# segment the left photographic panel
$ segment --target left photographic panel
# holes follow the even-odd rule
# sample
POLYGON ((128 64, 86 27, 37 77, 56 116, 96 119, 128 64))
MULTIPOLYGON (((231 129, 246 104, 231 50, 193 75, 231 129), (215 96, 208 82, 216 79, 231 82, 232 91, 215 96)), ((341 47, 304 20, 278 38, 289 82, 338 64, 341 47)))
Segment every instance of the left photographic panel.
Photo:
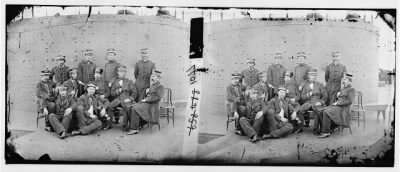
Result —
POLYGON ((183 9, 173 8, 118 6, 38 6, 6 5, 6 51, 7 130, 10 136, 7 140, 6 159, 8 163, 24 163, 16 160, 46 160, 74 162, 144 163, 159 164, 163 162, 182 158, 184 138, 186 134, 185 125, 186 104, 190 94, 186 70, 192 64, 189 59, 190 47, 190 19, 185 18, 183 9))

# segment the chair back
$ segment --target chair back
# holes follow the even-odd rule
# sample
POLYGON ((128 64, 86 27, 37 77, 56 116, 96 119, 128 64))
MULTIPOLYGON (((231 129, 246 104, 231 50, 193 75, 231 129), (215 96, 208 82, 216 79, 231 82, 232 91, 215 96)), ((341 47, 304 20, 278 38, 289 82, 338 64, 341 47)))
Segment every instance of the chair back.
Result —
POLYGON ((172 90, 169 88, 164 88, 164 93, 160 102, 160 106, 171 106, 173 105, 172 98, 172 90))
POLYGON ((353 99, 352 109, 355 110, 361 110, 365 109, 363 107, 363 96, 361 91, 356 91, 355 94, 354 101, 353 99))

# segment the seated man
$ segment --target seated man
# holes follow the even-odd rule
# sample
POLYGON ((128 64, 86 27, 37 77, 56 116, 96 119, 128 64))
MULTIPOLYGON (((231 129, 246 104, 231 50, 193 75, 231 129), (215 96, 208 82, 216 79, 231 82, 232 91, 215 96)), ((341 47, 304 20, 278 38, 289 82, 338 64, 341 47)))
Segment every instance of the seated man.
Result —
POLYGON ((66 134, 70 128, 70 123, 73 116, 73 112, 76 108, 76 104, 73 98, 72 97, 67 95, 67 89, 68 88, 63 85, 58 86, 59 95, 55 102, 55 112, 50 114, 49 116, 49 120, 52 127, 61 139, 62 139, 68 136, 66 134))
POLYGON ((324 86, 320 83, 316 81, 317 70, 313 69, 308 72, 308 80, 309 80, 304 86, 302 90, 301 97, 305 102, 300 108, 299 118, 304 120, 306 124, 306 126, 308 126, 309 120, 309 116, 306 117, 305 114, 307 111, 312 110, 315 112, 314 125, 314 134, 318 134, 320 129, 320 118, 321 114, 319 111, 319 109, 325 106, 325 102, 327 101, 328 95, 324 86))
POLYGON ((264 114, 266 114, 265 120, 264 120, 269 129, 270 134, 264 134, 262 139, 279 138, 293 131, 293 127, 289 120, 291 116, 296 116, 298 106, 294 107, 285 98, 287 92, 286 88, 282 86, 278 86, 278 96, 271 100, 268 107, 264 109, 264 114))
POLYGON ((131 109, 131 115, 129 119, 130 124, 130 128, 127 133, 129 135, 136 134, 140 131, 138 130, 139 126, 139 121, 141 117, 145 122, 159 124, 159 103, 164 93, 164 87, 160 82, 161 76, 161 72, 156 70, 152 73, 150 81, 150 88, 145 89, 144 95, 145 95, 144 99, 143 99, 139 102, 138 103, 133 105, 131 109))
POLYGON ((263 109, 264 103, 258 97, 257 91, 254 89, 250 89, 248 90, 250 97, 250 99, 246 102, 245 111, 244 111, 240 114, 239 121, 241 128, 244 132, 250 139, 250 141, 254 143, 255 142, 259 140, 258 134, 260 133, 261 126, 263 122, 264 118, 263 117, 263 109))
POLYGON ((77 68, 72 68, 69 70, 70 78, 62 84, 67 87, 67 94, 77 100, 84 92, 84 83, 81 81, 77 79, 77 68))
MULTIPOLYGON (((298 89, 299 89, 296 83, 292 78, 293 77, 293 73, 289 71, 286 71, 284 77, 285 84, 283 85, 287 90, 286 99, 288 102, 290 104, 295 107, 300 106, 298 102, 300 98, 300 94, 298 89)), ((291 116, 290 121, 294 127, 294 133, 298 133, 303 131, 302 127, 303 125, 302 124, 304 120, 302 115, 297 115, 291 116)))
POLYGON ((96 85, 93 84, 93 82, 89 82, 87 86, 87 93, 83 95, 79 98, 78 103, 76 110, 76 117, 78 124, 79 130, 72 131, 72 135, 86 135, 99 129, 102 127, 102 124, 95 114, 100 114, 100 116, 105 116, 107 107, 100 102, 95 96, 94 94, 96 89, 96 85))
MULTIPOLYGON (((233 115, 234 119, 239 119, 239 112, 244 110, 245 102, 245 98, 244 93, 246 89, 246 87, 241 84, 240 81, 241 77, 242 77, 240 73, 236 72, 232 74, 232 82, 226 89, 226 101, 227 111, 228 115, 233 115)), ((240 126, 237 122, 236 125, 236 130, 237 134, 241 134, 240 130, 240 126)))
POLYGON ((56 98, 55 88, 56 84, 49 79, 49 77, 51 73, 51 71, 47 70, 42 70, 41 73, 42 78, 40 82, 36 85, 37 107, 38 112, 43 114, 45 117, 45 128, 46 132, 51 130, 50 123, 48 119, 48 114, 54 111, 55 105, 54 103, 56 98))
POLYGON ((130 106, 136 103, 137 96, 138 96, 136 87, 132 80, 129 79, 125 77, 126 73, 126 66, 122 65, 121 64, 118 68, 118 73, 117 71, 118 76, 114 81, 112 85, 111 92, 111 96, 115 97, 110 104, 111 111, 113 111, 114 112, 117 107, 122 107, 123 121, 123 129, 125 132, 128 128, 127 129, 129 119, 128 119, 131 115, 130 108, 127 106, 130 106))
POLYGON ((271 84, 267 83, 267 72, 265 71, 259 73, 260 81, 259 83, 255 84, 253 88, 257 91, 259 99, 260 98, 265 105, 266 104, 274 97, 274 88, 271 84))
POLYGON ((96 90, 95 95, 99 102, 105 106, 107 114, 106 114, 103 116, 99 116, 99 114, 96 115, 98 115, 98 119, 102 122, 103 126, 103 129, 108 129, 112 127, 113 112, 110 107, 109 109, 109 103, 110 105, 108 98, 110 95, 110 91, 108 87, 106 82, 104 81, 102 77, 103 69, 99 68, 97 68, 96 67, 94 76, 95 78, 94 84, 96 85, 96 90))
POLYGON ((318 138, 325 138, 330 136, 330 132, 331 122, 332 120, 336 125, 349 127, 350 125, 351 116, 350 107, 353 101, 355 94, 355 89, 351 87, 352 78, 352 74, 345 74, 345 75, 342 79, 342 83, 340 92, 337 93, 337 101, 335 101, 332 105, 327 107, 323 112, 322 123, 322 127, 321 134, 318 138))

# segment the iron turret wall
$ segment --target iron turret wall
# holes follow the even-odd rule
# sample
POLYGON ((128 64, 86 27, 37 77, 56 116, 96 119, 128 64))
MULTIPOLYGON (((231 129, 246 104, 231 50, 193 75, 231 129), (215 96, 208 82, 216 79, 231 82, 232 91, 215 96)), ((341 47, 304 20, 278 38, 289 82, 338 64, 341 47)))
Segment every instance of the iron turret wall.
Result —
POLYGON ((126 76, 134 81, 134 63, 140 59, 140 49, 146 47, 150 49, 149 54, 150 58, 163 73, 162 83, 167 87, 174 90, 174 99, 188 99, 187 90, 188 83, 185 78, 185 69, 190 63, 189 58, 189 25, 178 19, 152 16, 116 15, 92 15, 87 22, 87 15, 72 15, 65 16, 33 18, 17 21, 7 26, 7 42, 8 90, 11 100, 11 121, 27 128, 36 127, 33 116, 36 116, 36 84, 41 80, 40 71, 47 66, 51 69, 56 64, 55 57, 60 54, 66 55, 66 65, 75 68, 84 56, 83 50, 90 48, 94 50, 94 61, 97 66, 104 68, 107 48, 115 48, 119 62, 127 66, 128 70, 126 76))

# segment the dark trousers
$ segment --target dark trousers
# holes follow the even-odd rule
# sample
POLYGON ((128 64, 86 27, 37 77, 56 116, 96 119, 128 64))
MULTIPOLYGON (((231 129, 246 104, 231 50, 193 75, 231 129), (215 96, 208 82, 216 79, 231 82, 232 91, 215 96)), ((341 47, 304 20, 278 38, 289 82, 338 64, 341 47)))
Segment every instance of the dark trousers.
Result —
POLYGON ((57 115, 53 113, 52 112, 49 116, 49 121, 53 129, 57 134, 61 134, 63 132, 67 132, 69 129, 71 120, 73 115, 71 114, 74 112, 71 112, 71 113, 65 116, 63 114, 57 115))
POLYGON ((246 117, 241 117, 239 121, 241 128, 247 136, 251 137, 250 138, 254 136, 254 135, 258 135, 260 132, 260 130, 264 120, 264 117, 260 117, 259 119, 250 119, 246 117))
MULTIPOLYGON (((238 105, 237 111, 239 115, 240 116, 245 116, 246 112, 246 107, 243 105, 238 105)), ((235 125, 236 129, 237 130, 241 130, 241 127, 239 119, 240 119, 240 118, 236 121, 238 122, 235 122, 236 126, 235 125)))
POLYGON ((322 112, 316 111, 315 110, 314 125, 314 130, 321 130, 322 128, 323 118, 323 116, 322 112))
POLYGON ((50 124, 50 120, 49 118, 50 114, 55 113, 56 113, 56 104, 52 102, 48 102, 47 108, 48 112, 49 115, 45 117, 45 127, 52 127, 51 122, 50 124))
POLYGON ((107 125, 111 125, 112 124, 112 120, 114 116, 114 114, 111 109, 112 108, 108 108, 107 107, 106 112, 109 117, 109 118, 108 120, 105 116, 101 116, 100 114, 100 110, 97 110, 97 113, 96 113, 99 120, 101 121, 102 125, 103 128, 107 126, 107 125))
MULTIPOLYGON (((129 115, 125 115, 129 118, 127 118, 127 124, 129 121, 129 127, 128 124, 124 125, 130 129, 135 130, 137 130, 139 128, 140 120, 140 116, 133 107, 131 109, 130 107, 130 111, 129 115)), ((124 120, 125 122, 125 118, 124 116, 124 120)))
POLYGON ((322 117, 323 121, 322 122, 322 127, 321 132, 324 133, 330 133, 331 125, 332 120, 331 119, 327 113, 325 112, 323 112, 322 117))
POLYGON ((85 135, 95 131, 101 128, 102 127, 102 123, 97 119, 93 119, 89 117, 89 112, 85 111, 83 107, 84 106, 79 105, 76 110, 76 116, 79 129, 80 132, 85 135))
POLYGON ((283 136, 293 131, 293 125, 289 122, 285 122, 277 121, 275 118, 275 114, 274 110, 270 109, 269 109, 266 114, 264 114, 266 120, 263 121, 265 121, 265 125, 268 127, 268 131, 273 137, 278 138, 283 136))

